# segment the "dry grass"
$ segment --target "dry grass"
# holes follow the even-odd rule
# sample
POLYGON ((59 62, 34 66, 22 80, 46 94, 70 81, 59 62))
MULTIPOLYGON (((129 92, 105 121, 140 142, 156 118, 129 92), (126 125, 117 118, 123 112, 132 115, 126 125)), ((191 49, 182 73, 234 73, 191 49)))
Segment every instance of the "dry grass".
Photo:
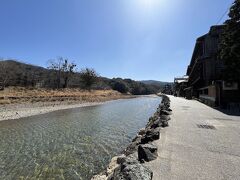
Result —
POLYGON ((5 91, 0 91, 0 104, 18 103, 27 102, 44 102, 65 101, 81 101, 94 102, 98 102, 106 100, 115 99, 126 97, 120 93, 116 91, 110 90, 93 90, 89 91, 78 89, 63 89, 59 90, 39 89, 31 89, 19 87, 10 87, 3 90, 5 91))
POLYGON ((0 105, 6 104, 10 104, 12 102, 8 99, 0 99, 0 105))

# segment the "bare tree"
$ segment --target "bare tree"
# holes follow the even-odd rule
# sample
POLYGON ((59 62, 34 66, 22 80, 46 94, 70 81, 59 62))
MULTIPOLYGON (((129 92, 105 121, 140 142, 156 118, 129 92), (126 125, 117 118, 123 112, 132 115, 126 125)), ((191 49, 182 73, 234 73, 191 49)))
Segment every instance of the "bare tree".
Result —
POLYGON ((80 75, 83 85, 84 83, 84 88, 88 89, 89 91, 91 87, 97 80, 98 79, 98 75, 94 69, 86 68, 87 69, 83 69, 80 71, 80 75))
POLYGON ((54 71, 56 76, 56 88, 60 88, 61 76, 62 67, 63 57, 62 59, 61 57, 57 59, 53 59, 49 61, 49 64, 48 69, 50 69, 54 71))
POLYGON ((62 87, 66 88, 68 87, 68 83, 70 79, 72 74, 74 73, 74 69, 76 68, 76 64, 72 62, 69 62, 68 59, 65 59, 63 65, 62 63, 62 68, 64 80, 64 86, 62 87))
POLYGON ((57 88, 60 88, 61 86, 61 81, 62 77, 64 79, 64 83, 63 87, 66 88, 68 85, 68 83, 72 74, 74 73, 74 69, 76 68, 76 64, 75 64, 71 62, 70 63, 68 59, 65 59, 61 57, 58 57, 60 58, 54 60, 50 60, 49 63, 48 69, 54 70, 56 74, 56 80, 57 88))
POLYGON ((8 65, 6 63, 2 62, 0 62, 0 90, 4 90, 4 89, 8 82, 10 78, 10 75, 8 71, 8 65))

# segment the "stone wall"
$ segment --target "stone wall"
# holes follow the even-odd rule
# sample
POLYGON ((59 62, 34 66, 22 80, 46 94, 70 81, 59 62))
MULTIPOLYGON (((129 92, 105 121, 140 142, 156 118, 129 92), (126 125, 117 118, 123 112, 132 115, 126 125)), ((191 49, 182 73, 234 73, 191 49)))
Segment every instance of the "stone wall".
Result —
POLYGON ((168 126, 168 121, 171 119, 170 116, 172 114, 172 110, 170 108, 170 101, 168 97, 164 95, 159 95, 162 97, 162 101, 153 116, 149 118, 149 121, 144 129, 141 129, 136 136, 123 152, 123 154, 119 156, 114 157, 109 164, 105 171, 100 174, 93 177, 92 180, 130 180, 128 179, 135 180, 151 180, 153 176, 153 172, 148 167, 144 166, 144 162, 148 162, 156 159, 158 155, 158 148, 151 143, 154 141, 160 139, 160 134, 161 129, 168 126))

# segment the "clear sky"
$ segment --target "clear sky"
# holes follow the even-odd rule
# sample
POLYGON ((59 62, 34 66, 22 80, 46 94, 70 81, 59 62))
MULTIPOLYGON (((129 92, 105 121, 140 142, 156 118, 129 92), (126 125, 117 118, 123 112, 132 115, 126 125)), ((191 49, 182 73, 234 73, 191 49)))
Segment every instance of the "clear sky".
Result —
MULTIPOLYGON (((0 57, 5 59, 9 58, 21 60, 25 62, 46 67, 48 60, 61 56, 66 57, 75 62, 80 68, 87 67, 95 68, 100 75, 112 78, 113 77, 131 78, 137 80, 150 80, 148 79, 167 81, 173 81, 174 76, 184 75, 192 54, 196 38, 208 32, 210 26, 216 24, 217 22, 234 0, 37 0, 0 0, 0 57)), ((226 17, 223 17, 222 23, 226 17)))

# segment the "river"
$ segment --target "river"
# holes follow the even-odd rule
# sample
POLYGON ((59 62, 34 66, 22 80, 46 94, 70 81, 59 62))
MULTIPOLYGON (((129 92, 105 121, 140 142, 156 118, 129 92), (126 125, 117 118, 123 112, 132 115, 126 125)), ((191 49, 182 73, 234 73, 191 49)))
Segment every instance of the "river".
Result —
POLYGON ((52 178, 59 179, 90 179, 93 175, 102 171, 107 165, 112 157, 121 153, 132 140, 140 128, 144 128, 149 118, 155 111, 162 98, 155 96, 148 96, 131 99, 117 100, 108 102, 101 105, 72 109, 57 111, 45 114, 14 120, 9 120, 0 122, 0 179, 48 179, 52 178))

